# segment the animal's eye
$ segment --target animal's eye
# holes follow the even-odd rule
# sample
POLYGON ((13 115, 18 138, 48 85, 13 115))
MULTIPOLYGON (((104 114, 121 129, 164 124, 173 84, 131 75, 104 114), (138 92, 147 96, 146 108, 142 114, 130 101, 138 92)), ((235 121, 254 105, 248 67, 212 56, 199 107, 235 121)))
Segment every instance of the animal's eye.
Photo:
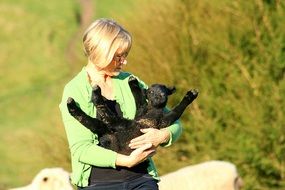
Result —
POLYGON ((48 181, 48 177, 44 177, 43 180, 44 182, 48 181))

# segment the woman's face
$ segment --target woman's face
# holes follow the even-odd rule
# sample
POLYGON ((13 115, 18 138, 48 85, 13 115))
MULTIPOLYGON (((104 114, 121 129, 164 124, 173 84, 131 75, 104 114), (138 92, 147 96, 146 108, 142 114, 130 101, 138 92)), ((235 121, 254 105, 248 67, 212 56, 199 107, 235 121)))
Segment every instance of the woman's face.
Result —
POLYGON ((108 66, 104 68, 106 75, 113 76, 118 76, 121 71, 123 67, 123 66, 127 64, 127 62, 126 58, 128 54, 128 52, 118 49, 113 58, 111 62, 108 66))

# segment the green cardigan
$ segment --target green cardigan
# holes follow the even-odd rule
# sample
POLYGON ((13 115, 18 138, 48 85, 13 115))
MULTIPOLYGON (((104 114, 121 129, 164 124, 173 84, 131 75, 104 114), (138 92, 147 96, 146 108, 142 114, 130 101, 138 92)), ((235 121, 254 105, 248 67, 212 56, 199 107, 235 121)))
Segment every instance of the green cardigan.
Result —
MULTIPOLYGON (((68 112, 66 104, 68 97, 73 97, 83 111, 92 117, 96 117, 96 109, 91 101, 92 88, 88 80, 86 69, 85 66, 71 81, 67 83, 64 89, 62 100, 59 106, 61 111, 63 121, 68 141, 71 154, 72 169, 71 180, 74 185, 81 187, 88 186, 88 181, 91 170, 91 165, 102 167, 110 167, 115 168, 116 155, 117 153, 111 150, 98 146, 98 137, 82 125, 74 118, 68 112)), ((114 86, 114 98, 119 104, 125 118, 133 119, 136 112, 135 102, 131 91, 128 84, 128 79, 131 74, 122 72, 118 76, 111 78, 114 86)), ((165 146, 171 145, 180 135, 183 129, 178 121, 176 123, 168 127, 171 134, 170 140, 165 146)), ((148 173, 158 180, 158 175, 152 159, 150 157, 150 165, 148 168, 148 173)), ((147 88, 147 86, 140 80, 140 86, 147 88)))

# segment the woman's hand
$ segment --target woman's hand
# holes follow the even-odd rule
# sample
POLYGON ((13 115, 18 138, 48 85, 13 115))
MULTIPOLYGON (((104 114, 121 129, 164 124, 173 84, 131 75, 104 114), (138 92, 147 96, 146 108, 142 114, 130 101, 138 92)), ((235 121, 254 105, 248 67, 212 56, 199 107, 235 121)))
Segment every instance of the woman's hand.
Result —
POLYGON ((153 156, 155 154, 156 148, 153 147, 151 143, 148 143, 134 150, 129 156, 120 154, 117 154, 116 165, 117 166, 122 166, 131 168, 132 167, 144 161, 149 157, 153 156))
POLYGON ((143 146, 146 144, 150 143, 156 148, 161 144, 168 142, 170 138, 170 132, 166 129, 161 129, 161 130, 153 128, 148 128, 144 129, 141 129, 141 132, 144 133, 144 134, 131 140, 130 144, 129 145, 130 148, 135 149, 143 146))

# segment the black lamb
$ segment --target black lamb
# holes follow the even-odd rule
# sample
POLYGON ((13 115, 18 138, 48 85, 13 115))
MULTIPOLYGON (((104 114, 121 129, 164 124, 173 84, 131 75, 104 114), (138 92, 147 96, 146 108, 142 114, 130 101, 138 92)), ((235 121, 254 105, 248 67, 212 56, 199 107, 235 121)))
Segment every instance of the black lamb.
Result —
POLYGON ((172 110, 168 112, 165 112, 165 107, 167 103, 168 97, 170 95, 175 91, 175 88, 169 88, 164 85, 158 84, 154 84, 147 89, 147 90, 140 87, 136 77, 131 76, 128 82, 134 97, 137 108, 135 118, 131 120, 119 116, 110 109, 107 105, 105 99, 101 94, 101 90, 99 86, 94 86, 92 94, 92 101, 96 108, 97 113, 101 118, 101 120, 89 116, 79 108, 73 98, 70 97, 67 101, 67 106, 71 115, 79 121, 79 122, 90 130, 98 135, 99 145, 108 149, 110 149, 122 154, 129 155, 132 151, 128 145, 132 139, 142 134, 140 129, 145 128, 150 128, 150 127, 159 129, 167 127, 180 118, 180 117, 186 108, 198 95, 197 89, 188 91, 180 103, 172 110))

